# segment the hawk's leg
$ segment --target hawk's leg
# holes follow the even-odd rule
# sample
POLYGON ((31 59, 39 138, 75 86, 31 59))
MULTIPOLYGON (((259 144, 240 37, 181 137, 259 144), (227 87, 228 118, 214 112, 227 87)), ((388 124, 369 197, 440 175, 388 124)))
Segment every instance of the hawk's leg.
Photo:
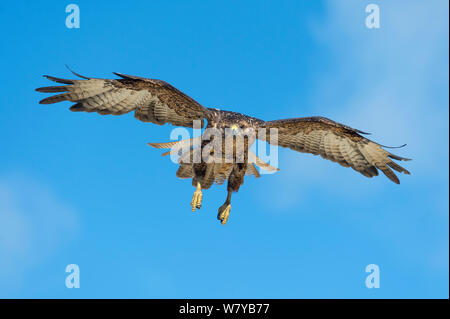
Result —
POLYGON ((222 225, 225 225, 229 217, 230 212, 231 208, 231 199, 232 191, 230 190, 228 190, 228 194, 225 202, 219 209, 217 219, 221 221, 222 225))
MULTIPOLYGON (((219 208, 218 214, 218 218, 221 222, 223 226, 226 224, 229 217, 230 212, 231 208, 231 198, 232 192, 237 192, 242 184, 244 183, 244 179, 246 168, 247 167, 246 162, 242 163, 236 163, 233 168, 228 178, 227 190, 228 192, 226 200, 224 204, 219 208)), ((247 160, 247 157, 244 158, 247 160)))
POLYGON ((199 209, 201 208, 202 196, 201 184, 199 183, 197 183, 197 188, 193 195, 191 203, 192 211, 193 212, 195 212, 196 208, 199 209))

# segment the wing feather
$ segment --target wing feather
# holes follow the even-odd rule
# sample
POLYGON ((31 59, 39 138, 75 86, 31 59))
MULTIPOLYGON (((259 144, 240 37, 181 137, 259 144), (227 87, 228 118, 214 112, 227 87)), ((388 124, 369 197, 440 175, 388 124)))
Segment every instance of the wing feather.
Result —
POLYGON ((73 73, 83 79, 77 80, 62 79, 50 76, 45 76, 48 80, 67 85, 42 87, 35 90, 39 92, 50 93, 65 92, 41 100, 40 104, 51 104, 66 101, 77 102, 69 110, 76 112, 96 112, 103 115, 119 115, 135 111, 135 117, 141 121, 154 123, 160 125, 167 123, 179 126, 192 127, 194 120, 199 120, 203 126, 208 113, 206 109, 194 100, 168 83, 163 81, 121 74, 116 74, 122 79, 106 79, 90 78, 73 73))
POLYGON ((407 170, 396 163, 393 160, 405 161, 409 159, 392 154, 387 151, 380 145, 362 136, 361 134, 369 134, 364 132, 322 117, 309 117, 305 118, 298 118, 265 122, 259 127, 266 128, 266 135, 261 138, 270 143, 289 148, 300 152, 304 152, 319 155, 324 158, 336 162, 345 167, 350 167, 367 177, 378 176, 378 170, 382 171, 389 179, 395 183, 399 184, 399 179, 391 169, 401 173, 410 174, 407 170), (278 141, 271 141, 270 132, 272 128, 278 129, 278 141))

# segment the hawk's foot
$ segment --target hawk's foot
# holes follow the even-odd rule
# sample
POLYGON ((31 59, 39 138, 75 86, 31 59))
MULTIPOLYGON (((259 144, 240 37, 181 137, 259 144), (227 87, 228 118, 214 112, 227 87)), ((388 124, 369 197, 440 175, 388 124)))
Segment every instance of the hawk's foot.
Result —
POLYGON ((192 211, 193 212, 195 212, 196 208, 199 209, 201 208, 202 197, 202 193, 201 189, 200 184, 197 186, 197 190, 194 192, 191 203, 192 211))
POLYGON ((217 215, 218 220, 220 220, 222 225, 225 225, 227 222, 231 209, 231 204, 229 203, 225 203, 219 208, 218 213, 218 217, 217 215))

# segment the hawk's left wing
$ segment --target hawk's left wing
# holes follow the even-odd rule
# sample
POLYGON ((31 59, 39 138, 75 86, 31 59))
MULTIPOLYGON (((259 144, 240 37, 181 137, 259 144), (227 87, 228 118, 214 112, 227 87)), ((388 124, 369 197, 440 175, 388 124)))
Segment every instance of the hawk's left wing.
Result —
POLYGON ((395 155, 383 149, 382 146, 360 135, 365 133, 347 126, 322 117, 306 117, 272 121, 260 125, 261 128, 266 128, 266 136, 260 137, 273 145, 278 142, 278 146, 287 147, 296 151, 318 155, 326 159, 336 162, 345 167, 350 167, 367 177, 377 176, 379 169, 392 181, 398 184, 400 183, 398 178, 391 168, 398 172, 409 174, 409 171, 394 162, 393 159, 401 161, 409 159, 395 155), (278 141, 270 140, 270 128, 277 129, 278 135, 278 141))

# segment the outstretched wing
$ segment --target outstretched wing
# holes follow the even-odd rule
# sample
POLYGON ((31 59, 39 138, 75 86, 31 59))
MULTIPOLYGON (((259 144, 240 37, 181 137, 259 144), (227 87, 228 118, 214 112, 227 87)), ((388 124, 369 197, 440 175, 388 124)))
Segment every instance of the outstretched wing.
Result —
POLYGON ((51 104, 63 101, 77 102, 69 110, 76 112, 96 112, 103 115, 107 114, 118 115, 124 114, 134 110, 136 119, 146 122, 150 122, 160 125, 168 123, 178 126, 193 127, 193 120, 200 120, 203 128, 206 110, 202 105, 164 81, 144 78, 116 73, 122 79, 104 79, 90 78, 73 73, 84 79, 80 80, 69 80, 48 76, 44 76, 49 80, 67 85, 43 87, 35 90, 47 93, 63 93, 43 99, 40 104, 51 104))
POLYGON ((270 128, 276 128, 278 131, 278 145, 284 147, 297 151, 321 156, 326 159, 336 162, 345 167, 350 167, 367 177, 377 176, 379 168, 392 182, 399 184, 399 179, 391 169, 407 174, 410 174, 407 170, 395 163, 393 159, 401 161, 408 159, 397 156, 383 149, 381 145, 371 141, 360 135, 365 133, 347 126, 322 117, 310 117, 306 118, 296 118, 266 122, 260 126, 266 128, 266 133, 265 140, 272 144, 277 144, 275 140, 270 141, 270 128))

